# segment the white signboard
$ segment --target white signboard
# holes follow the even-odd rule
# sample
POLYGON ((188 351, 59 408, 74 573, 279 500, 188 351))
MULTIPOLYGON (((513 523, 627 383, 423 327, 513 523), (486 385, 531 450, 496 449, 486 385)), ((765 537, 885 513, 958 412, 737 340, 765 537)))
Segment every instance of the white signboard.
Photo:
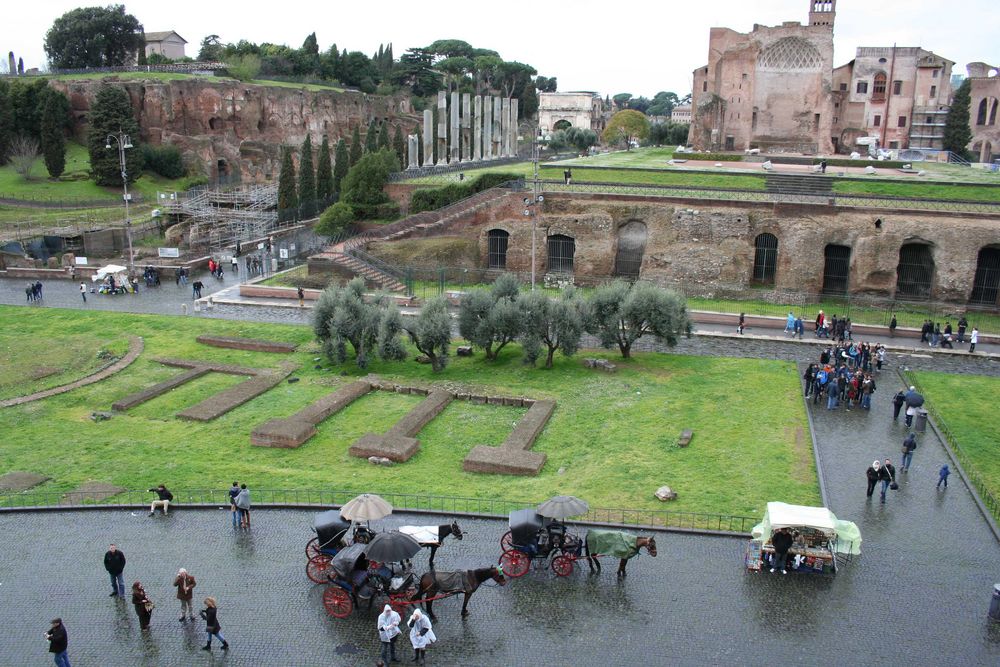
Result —
POLYGON ((296 245, 294 244, 290 244, 289 246, 289 250, 293 252, 295 251, 296 247, 296 245))
POLYGON ((263 250, 264 248, 264 243, 262 242, 257 244, 257 249, 259 250, 263 250))
POLYGON ((280 249, 279 250, 279 257, 282 259, 288 259, 289 255, 289 253, 288 249, 282 248, 280 249))
POLYGON ((179 258, 179 249, 175 247, 174 248, 164 247, 158 247, 158 256, 162 258, 179 258))
POLYGON ((80 256, 76 256, 75 259, 75 264, 78 265, 87 265, 88 263, 88 258, 86 257, 80 256))

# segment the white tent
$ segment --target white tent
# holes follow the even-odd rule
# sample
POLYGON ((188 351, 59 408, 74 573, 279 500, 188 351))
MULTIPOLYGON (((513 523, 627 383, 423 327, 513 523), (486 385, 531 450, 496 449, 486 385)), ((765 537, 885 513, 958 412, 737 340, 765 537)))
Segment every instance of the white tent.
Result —
POLYGON ((96 274, 92 277, 92 281, 97 282, 104 280, 107 276, 112 274, 116 276, 116 280, 118 280, 119 274, 123 274, 127 272, 127 268, 119 265, 109 264, 99 269, 96 274))
POLYGON ((767 541, 775 529, 786 527, 792 528, 809 527, 824 532, 831 540, 834 550, 838 553, 860 554, 861 535, 858 527, 853 522, 840 520, 827 508, 792 505, 779 502, 769 502, 761 523, 754 526, 751 532, 754 540, 767 541))

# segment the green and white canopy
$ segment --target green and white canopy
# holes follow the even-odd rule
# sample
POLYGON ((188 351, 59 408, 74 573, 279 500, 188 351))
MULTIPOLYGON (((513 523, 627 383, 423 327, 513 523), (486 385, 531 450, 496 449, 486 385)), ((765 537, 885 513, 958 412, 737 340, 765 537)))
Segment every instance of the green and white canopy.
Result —
POLYGON ((831 545, 837 553, 860 555, 861 534, 857 526, 854 522, 839 520, 828 508, 793 505, 779 502, 769 502, 761 523, 757 524, 752 530, 753 539, 766 542, 777 528, 798 528, 807 527, 823 532, 831 541, 831 545))

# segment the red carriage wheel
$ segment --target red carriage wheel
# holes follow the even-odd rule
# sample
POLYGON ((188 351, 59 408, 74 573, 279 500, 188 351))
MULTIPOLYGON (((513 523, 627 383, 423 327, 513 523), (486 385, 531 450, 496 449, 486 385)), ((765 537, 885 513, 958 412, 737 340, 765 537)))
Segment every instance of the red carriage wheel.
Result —
POLYGON ((305 548, 305 552, 307 559, 310 559, 321 554, 319 546, 319 537, 315 537, 308 541, 305 548))
POLYGON ((315 583, 327 583, 328 581, 326 573, 331 563, 332 559, 328 556, 321 554, 310 559, 306 566, 306 573, 308 578, 315 583))
POLYGON ((519 551, 515 550, 508 550, 501 555, 499 562, 502 567, 504 574, 514 578, 520 577, 527 573, 530 567, 530 558, 519 551))
POLYGON ((329 615, 339 618, 347 618, 351 613, 353 609, 353 604, 350 595, 343 589, 335 585, 331 585, 323 592, 323 604, 329 615))
POLYGON ((502 551, 507 551, 513 549, 513 542, 512 535, 511 531, 507 531, 501 538, 500 543, 502 551))
POLYGON ((553 558, 551 565, 553 571, 559 576, 564 577, 569 575, 573 572, 574 566, 572 557, 561 555, 553 558))

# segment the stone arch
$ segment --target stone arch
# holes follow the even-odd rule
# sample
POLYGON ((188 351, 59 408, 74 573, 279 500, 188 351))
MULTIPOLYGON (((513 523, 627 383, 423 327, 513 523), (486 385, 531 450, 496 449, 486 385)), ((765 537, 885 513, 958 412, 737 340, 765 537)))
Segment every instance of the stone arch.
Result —
POLYGON ((983 98, 980 102, 978 108, 976 124, 979 125, 985 125, 987 120, 988 106, 988 102, 987 98, 983 98))
POLYGON ((572 127, 572 123, 568 120, 564 119, 561 119, 554 122, 553 127, 553 131, 566 130, 572 127))
POLYGON ((991 102, 992 100, 988 121, 988 125, 995 125, 997 120, 998 100, 995 98, 991 98, 991 102))
POLYGON ((899 251, 899 262, 897 266, 897 277, 896 298, 925 299, 930 298, 932 294, 935 269, 932 244, 919 239, 915 239, 902 244, 899 251))
POLYGON ((852 250, 850 246, 832 243, 828 243, 824 249, 824 268, 822 289, 823 293, 840 295, 847 294, 850 280, 850 263, 852 250))
POLYGON ((634 279, 638 279, 640 272, 648 236, 647 224, 639 220, 629 220, 617 229, 617 247, 614 270, 614 275, 634 279))
POLYGON ((1000 304, 1000 245, 993 244, 982 247, 978 252, 976 269, 969 303, 980 305, 988 305, 995 306, 1000 304))
POLYGON ((774 285, 776 271, 778 247, 778 238, 767 231, 756 236, 754 244, 754 258, 752 282, 759 285, 774 285))
POLYGON ((575 239, 570 236, 562 234, 552 234, 547 237, 547 272, 552 273, 573 273, 574 267, 575 245, 575 239))
POLYGON ((510 235, 508 231, 496 228, 493 228, 487 231, 487 246, 488 268, 502 270, 506 269, 507 263, 507 253, 510 235))
POLYGON ((782 71, 816 71, 821 69, 823 65, 823 59, 816 47, 805 38, 793 36, 780 39, 764 49, 759 56, 757 65, 760 70, 782 71))

